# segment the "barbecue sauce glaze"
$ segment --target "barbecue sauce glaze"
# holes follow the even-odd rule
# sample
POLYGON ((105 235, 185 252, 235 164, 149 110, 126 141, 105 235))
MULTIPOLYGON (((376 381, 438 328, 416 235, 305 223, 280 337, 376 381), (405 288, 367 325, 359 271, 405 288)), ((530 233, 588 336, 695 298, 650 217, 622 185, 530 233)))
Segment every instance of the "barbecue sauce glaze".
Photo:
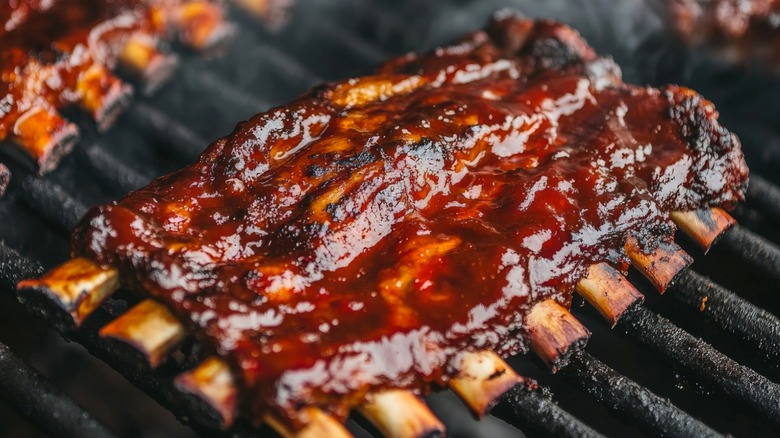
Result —
MULTIPOLYGON (((161 39, 177 37, 184 42, 198 41, 202 33, 221 20, 221 9, 209 7, 209 0, 3 0, 0 4, 0 140, 19 133, 17 123, 37 110, 55 113, 58 108, 74 104, 90 107, 100 107, 110 103, 94 102, 107 94, 115 82, 110 76, 109 70, 115 68, 126 42, 132 37, 137 37, 153 46, 161 39)), ((49 151, 29 151, 36 159, 49 151)))
POLYGON ((618 67, 608 58, 597 56, 573 29, 561 24, 500 14, 485 30, 468 35, 460 43, 423 55, 409 55, 390 61, 374 75, 322 86, 290 104, 255 116, 209 147, 195 164, 164 177, 112 204, 92 210, 73 233, 73 252, 119 268, 125 283, 162 301, 234 367, 253 416, 271 410, 292 419, 300 406, 314 404, 341 416, 370 391, 391 387, 423 392, 456 374, 461 352, 492 349, 503 355, 526 351, 524 315, 531 305, 549 296, 568 306, 573 288, 590 264, 605 260, 625 270, 627 263, 621 249, 627 236, 636 236, 648 250, 673 235, 668 212, 729 205, 742 200, 748 174, 737 138, 718 124, 714 106, 689 89, 673 86, 658 89, 624 85, 618 67))
POLYGON ((14 124, 21 115, 37 105, 52 109, 79 102, 92 86, 98 94, 103 86, 109 85, 96 81, 87 87, 78 87, 79 79, 95 63, 103 64, 110 68, 114 66, 115 59, 127 38, 135 32, 158 33, 163 29, 154 23, 152 10, 138 7, 144 2, 136 0, 5 0, 0 5, 0 97, 0 140, 13 133, 14 124))

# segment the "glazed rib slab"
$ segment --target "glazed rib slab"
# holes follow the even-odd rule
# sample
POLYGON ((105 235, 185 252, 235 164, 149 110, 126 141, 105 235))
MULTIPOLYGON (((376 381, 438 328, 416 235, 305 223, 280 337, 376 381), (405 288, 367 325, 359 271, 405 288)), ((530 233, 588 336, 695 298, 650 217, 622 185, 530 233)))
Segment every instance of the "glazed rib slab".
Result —
POLYGON ((119 269, 123 284, 160 300, 235 369, 248 411, 258 418, 268 412, 289 419, 303 406, 316 406, 340 416, 374 390, 399 387, 421 393, 452 378, 465 351, 494 350, 502 356, 527 350, 526 310, 549 297, 568 306, 574 286, 594 263, 606 262, 625 270, 624 242, 632 236, 646 252, 673 238, 669 212, 729 206, 742 199, 748 175, 737 138, 719 124, 712 104, 686 88, 670 86, 659 89, 624 84, 618 67, 609 58, 598 56, 573 29, 558 23, 501 13, 484 29, 427 55, 408 55, 388 62, 373 75, 322 86, 288 105, 259 114, 210 146, 195 164, 162 178, 117 202, 91 211, 73 233, 73 253, 119 269))
POLYGON ((113 74, 112 70, 119 66, 149 89, 156 87, 172 73, 175 59, 162 51, 163 41, 176 39, 196 50, 204 49, 222 39, 228 30, 217 2, 210 0, 11 0, 0 3, 0 140, 9 139, 18 144, 37 164, 42 173, 53 169, 62 157, 68 153, 76 139, 78 128, 60 115, 59 109, 71 105, 79 106, 93 117, 100 129, 107 129, 128 103, 132 88, 113 74))

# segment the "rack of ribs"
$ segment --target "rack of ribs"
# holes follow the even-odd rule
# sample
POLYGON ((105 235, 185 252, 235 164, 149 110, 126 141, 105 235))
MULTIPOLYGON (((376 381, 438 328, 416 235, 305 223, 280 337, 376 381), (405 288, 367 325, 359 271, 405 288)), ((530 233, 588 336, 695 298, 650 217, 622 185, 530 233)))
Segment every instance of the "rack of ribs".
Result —
POLYGON ((559 23, 500 13, 484 29, 428 54, 411 54, 389 61, 372 75, 317 87, 301 98, 240 123, 231 134, 214 142, 193 165, 158 179, 121 200, 90 211, 72 234, 73 259, 41 278, 20 283, 22 300, 42 294, 55 300, 76 326, 121 285, 148 298, 102 330, 103 335, 133 343, 155 366, 190 333, 214 354, 201 367, 181 377, 180 386, 205 398, 230 422, 236 409, 288 431, 335 424, 354 407, 391 431, 392 409, 414 410, 421 423, 436 428, 415 397, 436 387, 450 386, 478 413, 483 413, 503 390, 522 381, 499 357, 533 350, 554 369, 562 365, 571 351, 582 346, 590 334, 568 311, 575 290, 596 306, 612 324, 643 296, 623 277, 630 264, 638 268, 662 291, 691 260, 672 240, 676 223, 705 247, 734 221, 724 211, 743 199, 748 173, 737 137, 720 125, 713 105, 690 89, 672 85, 656 88, 626 85, 612 59, 597 55, 573 29, 559 23))
POLYGON ((223 40, 232 27, 223 20, 223 12, 219 5, 209 0, 13 0, 0 5, 0 88, 0 140, 11 139, 36 161, 42 173, 54 168, 62 156, 70 150, 77 136, 77 127, 63 118, 58 110, 64 106, 77 105, 90 114, 100 129, 107 129, 129 101, 132 89, 111 72, 117 65, 144 83, 146 87, 153 88, 169 76, 175 64, 175 58, 161 51, 161 41, 175 38, 193 49, 203 50, 223 40))
POLYGON ((736 62, 760 61, 771 66, 780 65, 780 23, 777 19, 780 8, 780 3, 774 0, 715 0, 711 1, 691 0, 665 0, 672 26, 691 46, 702 46, 712 50, 716 50, 718 54, 736 62))

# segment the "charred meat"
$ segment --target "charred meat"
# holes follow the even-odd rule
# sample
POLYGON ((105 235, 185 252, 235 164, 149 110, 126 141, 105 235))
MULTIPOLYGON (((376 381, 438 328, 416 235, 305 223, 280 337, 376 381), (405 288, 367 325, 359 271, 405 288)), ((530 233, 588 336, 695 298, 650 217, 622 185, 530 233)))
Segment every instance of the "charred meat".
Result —
POLYGON ((719 124, 714 106, 690 89, 670 85, 659 89, 625 84, 612 60, 598 55, 573 29, 558 23, 501 13, 484 29, 429 54, 411 54, 388 62, 373 75, 321 86, 290 104, 257 115, 211 145, 193 165, 159 179, 119 201, 90 211, 73 233, 72 254, 118 269, 122 284, 159 300, 234 369, 249 413, 257 418, 268 412, 289 419, 303 406, 317 406, 339 416, 377 390, 397 387, 422 393, 451 379, 464 352, 491 350, 503 356, 528 349, 530 308, 543 301, 570 305, 572 291, 593 264, 607 263, 625 271, 629 262, 623 248, 628 241, 648 254, 672 239, 671 212, 730 206, 743 199, 748 173, 737 138, 719 124))

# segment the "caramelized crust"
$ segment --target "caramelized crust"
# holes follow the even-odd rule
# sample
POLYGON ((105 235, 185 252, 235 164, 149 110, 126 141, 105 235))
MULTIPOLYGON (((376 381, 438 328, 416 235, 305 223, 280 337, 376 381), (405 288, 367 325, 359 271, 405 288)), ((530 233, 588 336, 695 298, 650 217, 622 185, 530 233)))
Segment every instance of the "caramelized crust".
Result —
POLYGON ((75 128, 60 117, 57 110, 64 106, 76 104, 91 114, 102 129, 109 126, 129 97, 130 89, 110 72, 121 57, 128 41, 134 38, 155 47, 159 39, 177 30, 180 38, 194 46, 201 45, 221 21, 221 10, 205 0, 12 0, 0 3, 0 124, 0 140, 10 137, 37 161, 43 171, 51 169, 72 144, 75 128))
POLYGON ((673 86, 656 89, 623 84, 618 67, 608 58, 597 56, 573 29, 557 23, 501 14, 484 30, 466 36, 461 42, 423 55, 409 55, 390 61, 373 75, 322 86, 288 105, 259 114, 210 146, 195 164, 159 179, 120 201, 91 211, 73 233, 73 253, 119 268, 125 284, 158 298, 233 366, 245 394, 245 403, 257 417, 270 410, 290 419, 301 406, 317 405, 339 416, 378 388, 407 388, 419 393, 454 376, 463 351, 492 350, 504 355, 527 350, 524 320, 528 308, 549 296, 568 307, 574 286, 594 263, 607 262, 625 270, 624 242, 631 235, 648 251, 673 237, 668 212, 729 205, 742 199, 748 175, 737 138, 718 124, 714 106, 689 89, 673 86))

